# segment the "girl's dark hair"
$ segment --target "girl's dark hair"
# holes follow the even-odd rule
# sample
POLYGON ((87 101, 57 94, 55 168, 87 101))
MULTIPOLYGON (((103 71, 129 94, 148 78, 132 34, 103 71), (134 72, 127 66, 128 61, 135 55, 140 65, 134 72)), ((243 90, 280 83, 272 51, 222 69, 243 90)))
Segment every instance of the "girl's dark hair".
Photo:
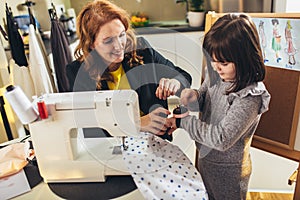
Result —
POLYGON ((209 64, 212 60, 213 55, 218 62, 232 62, 235 64, 236 78, 232 87, 227 90, 227 93, 238 91, 253 83, 261 81, 265 78, 265 68, 257 30, 255 25, 249 16, 245 14, 237 14, 231 13, 223 16, 217 20, 206 34, 203 43, 203 51, 209 64))

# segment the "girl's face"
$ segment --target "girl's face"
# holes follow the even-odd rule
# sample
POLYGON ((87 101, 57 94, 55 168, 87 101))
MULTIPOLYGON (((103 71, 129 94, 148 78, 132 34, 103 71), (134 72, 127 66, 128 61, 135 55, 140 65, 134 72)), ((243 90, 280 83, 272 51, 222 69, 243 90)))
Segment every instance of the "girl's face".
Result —
POLYGON ((126 41, 126 33, 125 28, 121 21, 119 19, 115 19, 100 27, 99 31, 92 46, 92 49, 96 49, 96 50, 102 58, 103 58, 107 65, 110 65, 114 63, 119 63, 123 61, 126 41))
POLYGON ((236 75, 235 64, 232 62, 221 62, 217 61, 213 56, 212 66, 215 71, 219 74, 220 78, 224 80, 225 81, 234 81, 236 77, 236 75))

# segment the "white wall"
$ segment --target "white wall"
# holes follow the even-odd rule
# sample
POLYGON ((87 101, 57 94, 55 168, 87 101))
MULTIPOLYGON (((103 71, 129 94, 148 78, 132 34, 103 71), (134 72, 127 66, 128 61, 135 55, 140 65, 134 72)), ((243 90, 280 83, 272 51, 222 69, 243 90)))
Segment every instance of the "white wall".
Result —
MULTIPOLYGON (((35 17, 37 18, 41 25, 43 29, 48 30, 49 30, 50 24, 50 18, 48 12, 48 8, 52 7, 51 6, 51 1, 55 5, 65 5, 66 8, 70 8, 70 0, 34 0, 35 4, 35 5, 31 7, 31 9, 35 17)), ((0 16, 1 20, 0 23, 2 26, 4 25, 3 20, 6 21, 5 8, 5 3, 7 3, 9 7, 11 7, 14 16, 26 14, 28 14, 27 7, 22 6, 20 5, 26 1, 24 0, 5 0, 7 1, 1 0, 0 3, 0 16)))
POLYGON ((300 12, 300 1, 298 0, 274 0, 274 12, 279 13, 295 13, 300 12))
POLYGON ((285 3, 289 0, 274 0, 274 6, 273 4, 274 8, 274 12, 279 13, 284 13, 286 10, 286 4, 288 3, 285 3))
POLYGON ((295 12, 293 13, 297 12, 300 12, 300 1, 298 0, 285 0, 287 1, 286 4, 286 12, 295 12))
POLYGON ((288 184, 288 179, 292 174, 298 167, 298 162, 293 161, 258 149, 251 147, 252 169, 252 175, 250 179, 249 188, 250 191, 262 192, 271 192, 290 193, 294 193, 295 183, 292 186, 288 184))

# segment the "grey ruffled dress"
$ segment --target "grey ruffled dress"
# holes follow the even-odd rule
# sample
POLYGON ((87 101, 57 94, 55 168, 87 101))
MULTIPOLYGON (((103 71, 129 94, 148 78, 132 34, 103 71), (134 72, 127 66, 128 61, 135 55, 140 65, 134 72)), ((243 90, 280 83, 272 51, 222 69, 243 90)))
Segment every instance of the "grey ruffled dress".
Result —
POLYGON ((251 170, 250 145, 254 134, 260 120, 262 114, 268 110, 270 100, 270 96, 264 84, 260 82, 250 85, 240 91, 231 93, 228 96, 225 92, 227 88, 231 86, 232 82, 225 82, 215 76, 214 72, 208 71, 210 75, 206 77, 198 92, 198 101, 188 106, 191 111, 200 111, 199 119, 194 116, 187 116, 181 120, 181 128, 185 129, 196 143, 197 148, 199 151, 198 166, 210 199, 225 200, 237 200, 246 199, 246 197, 251 170))

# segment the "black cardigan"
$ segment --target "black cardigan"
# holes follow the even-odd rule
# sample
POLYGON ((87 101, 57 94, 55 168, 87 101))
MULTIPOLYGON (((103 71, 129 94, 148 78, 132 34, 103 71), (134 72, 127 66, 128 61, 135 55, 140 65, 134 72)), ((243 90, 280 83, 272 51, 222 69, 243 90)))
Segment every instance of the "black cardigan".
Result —
MULTIPOLYGON (((143 57, 144 64, 139 66, 131 67, 128 64, 128 59, 126 56, 122 62, 122 67, 123 67, 130 85, 138 94, 140 110, 145 114, 147 114, 159 106, 161 106, 168 109, 167 100, 161 100, 156 97, 155 92, 159 84, 160 78, 175 78, 181 83, 181 87, 177 94, 179 96, 180 92, 185 88, 190 87, 192 80, 190 74, 175 65, 152 48, 148 42, 144 38, 140 37, 137 40, 137 54, 143 57)), ((66 66, 66 71, 70 87, 70 91, 96 91, 96 82, 90 78, 88 73, 84 69, 84 65, 87 63, 93 65, 97 64, 97 67, 101 67, 104 71, 106 67, 98 53, 96 51, 92 51, 88 59, 83 63, 76 60, 66 66)), ((106 81, 102 81, 102 90, 109 90, 106 81)))
MULTIPOLYGON (((161 78, 174 78, 178 80, 181 84, 181 88, 177 94, 179 95, 182 89, 190 87, 192 80, 191 76, 187 72, 180 68, 174 65, 173 63, 166 59, 159 53, 153 49, 147 41, 144 38, 140 37, 138 39, 138 47, 137 54, 143 57, 144 65, 140 65, 132 68, 127 64, 128 60, 125 56, 122 64, 130 85, 132 89, 136 91, 139 97, 139 102, 141 111, 145 114, 147 114, 152 111, 151 107, 158 104, 164 106, 162 107, 167 108, 167 100, 161 100, 156 97, 155 92, 161 78)), ((70 86, 70 91, 96 91, 96 86, 95 81, 90 78, 88 73, 84 69, 84 64, 76 60, 71 63, 67 65, 66 71, 70 86)), ((98 64, 104 65, 100 57, 94 50, 91 54, 93 64, 97 63, 98 64)), ((104 90, 108 90, 108 87, 106 81, 101 81, 103 91, 104 90)))

